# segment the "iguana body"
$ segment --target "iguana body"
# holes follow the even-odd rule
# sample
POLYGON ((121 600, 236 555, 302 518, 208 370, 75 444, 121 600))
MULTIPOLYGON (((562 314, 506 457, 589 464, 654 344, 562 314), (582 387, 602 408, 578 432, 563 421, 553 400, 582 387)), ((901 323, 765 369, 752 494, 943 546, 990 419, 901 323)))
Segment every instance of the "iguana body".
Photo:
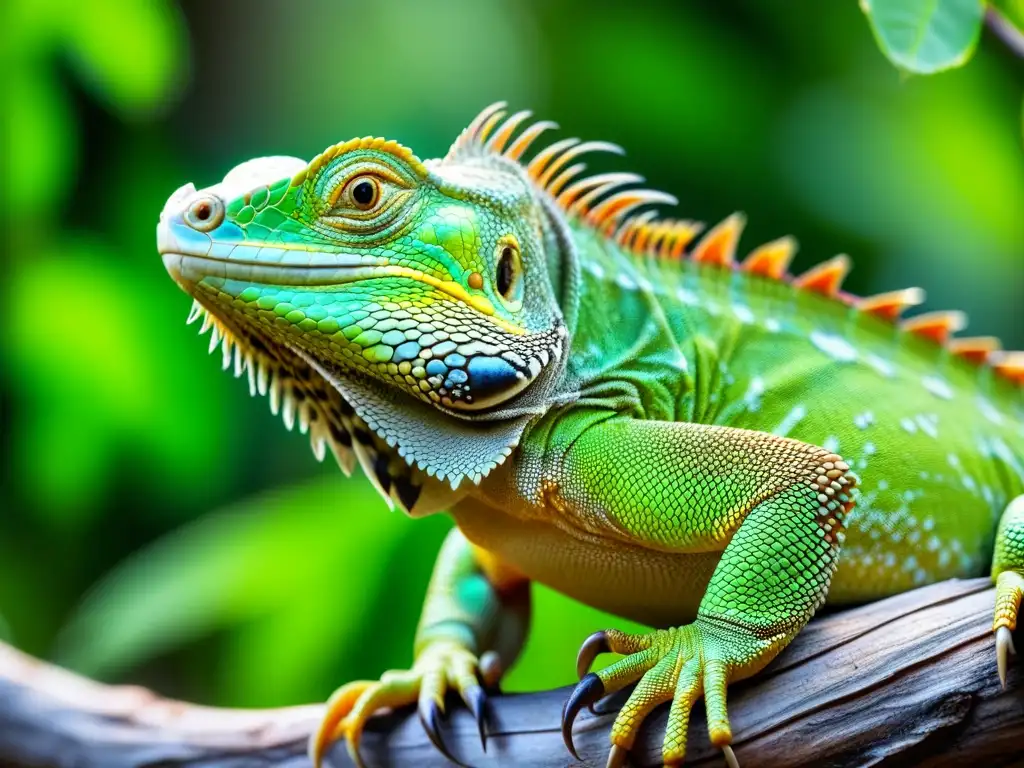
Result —
POLYGON ((494 649, 507 664, 522 641, 531 579, 603 609, 666 629, 644 635, 601 632, 586 641, 578 664, 582 680, 567 704, 563 726, 571 749, 571 723, 581 705, 640 680, 613 727, 610 764, 621 764, 647 712, 673 701, 664 746, 665 763, 683 761, 690 707, 704 696, 712 741, 729 751, 726 685, 760 670, 792 639, 822 603, 870 600, 945 578, 991 571, 999 583, 995 624, 1002 675, 1024 587, 1024 409, 1021 358, 997 353, 991 339, 948 340, 960 315, 940 312, 896 324, 899 313, 922 298, 917 289, 858 300, 839 291, 848 266, 843 256, 792 280, 784 274, 794 247, 788 238, 760 247, 738 267, 733 258, 743 219, 732 216, 693 245, 699 226, 635 214, 639 206, 672 201, 666 194, 623 188, 639 179, 626 173, 583 177, 578 155, 611 146, 562 140, 522 162, 521 157, 549 123, 521 129, 526 112, 507 118, 499 104, 481 113, 443 160, 423 163, 394 142, 363 138, 333 147, 310 162, 271 157, 241 166, 214 187, 198 192, 190 185, 174 194, 162 214, 157 238, 168 270, 197 301, 226 357, 286 418, 310 430, 318 457, 329 444, 347 471, 357 459, 385 497, 415 516, 448 509, 458 524, 441 552, 417 635, 413 670, 339 688, 311 748, 316 762, 329 742, 343 735, 355 754, 363 722, 378 708, 417 701, 428 733, 443 750, 435 724, 446 687, 455 687, 480 718, 484 699, 477 675, 495 676, 494 649), (626 656, 595 675, 586 669, 602 650, 626 656))

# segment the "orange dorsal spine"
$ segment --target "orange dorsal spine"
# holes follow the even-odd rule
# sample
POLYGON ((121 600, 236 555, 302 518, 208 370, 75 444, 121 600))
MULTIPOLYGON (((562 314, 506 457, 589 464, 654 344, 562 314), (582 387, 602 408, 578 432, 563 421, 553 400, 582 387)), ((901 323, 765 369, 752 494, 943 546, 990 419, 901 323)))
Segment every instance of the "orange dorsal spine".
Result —
POLYGON ((952 334, 958 332, 967 326, 967 316, 962 312, 954 310, 944 310, 924 313, 903 321, 901 326, 905 331, 925 337, 942 344, 946 343, 952 334))
POLYGON ((819 293, 828 297, 835 297, 838 293, 843 281, 848 274, 852 266, 849 257, 845 255, 840 255, 813 267, 793 280, 793 284, 799 288, 819 293))
POLYGON ((988 362, 998 374, 1010 380, 1019 386, 1024 386, 1024 351, 1005 352, 996 351, 989 354, 988 362))
POLYGON ((738 212, 731 215, 707 232, 694 248, 692 254, 693 262, 728 267, 733 265, 735 261, 735 254, 739 239, 745 224, 745 216, 738 212))
POLYGON ((882 293, 856 300, 856 306, 862 311, 873 314, 883 319, 894 322, 908 309, 924 302, 926 293, 920 288, 912 287, 904 289, 882 293))
POLYGON ((772 279, 781 280, 787 273, 788 268, 797 248, 796 239, 790 236, 786 236, 760 246, 750 253, 741 265, 741 269, 746 272, 763 276, 772 279))
MULTIPOLYGON (((521 111, 508 115, 504 101, 486 107, 455 140, 444 161, 486 155, 497 156, 518 164, 539 191, 564 211, 570 219, 588 225, 629 253, 671 260, 681 260, 705 226, 697 222, 658 218, 653 210, 642 211, 645 206, 675 203, 672 196, 653 190, 632 187, 643 182, 643 178, 626 172, 586 175, 586 165, 576 159, 589 152, 624 153, 616 144, 572 138, 552 142, 535 153, 527 163, 523 158, 542 134, 559 126, 549 121, 529 122, 531 112, 521 111)), ((852 263, 844 254, 817 265, 795 278, 786 273, 796 250, 796 240, 787 236, 757 247, 737 266, 735 255, 746 217, 736 212, 706 232, 689 253, 693 261, 792 284, 795 289, 817 293, 889 322, 898 322, 905 311, 924 302, 925 294, 920 288, 908 288, 860 298, 846 294, 841 289, 852 263)), ((991 337, 951 338, 967 324, 963 312, 943 311, 920 314, 899 323, 902 330, 946 346, 950 353, 975 364, 988 364, 998 375, 1024 387, 1024 352, 1002 352, 998 340, 991 337)), ((424 177, 430 173, 407 149, 381 139, 365 138, 335 146, 316 158, 304 175, 351 145, 374 146, 404 157, 424 177)))
POLYGON ((989 336, 981 337, 967 337, 950 339, 947 344, 950 352, 976 364, 982 364, 989 360, 991 353, 1001 350, 1001 344, 998 338, 989 336))

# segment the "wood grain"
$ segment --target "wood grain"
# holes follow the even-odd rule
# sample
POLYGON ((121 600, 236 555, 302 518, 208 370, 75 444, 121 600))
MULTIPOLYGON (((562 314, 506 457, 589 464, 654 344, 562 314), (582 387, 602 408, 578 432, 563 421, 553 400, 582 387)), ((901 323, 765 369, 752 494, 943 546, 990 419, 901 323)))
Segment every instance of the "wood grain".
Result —
MULTIPOLYGON (((995 593, 986 579, 940 583, 876 603, 816 619, 781 656, 758 677, 730 688, 730 707, 737 757, 745 767, 830 766, 1024 766, 1024 664, 1011 664, 1008 691, 999 688, 990 623, 995 593)), ((0 765, 13 767, 124 768, 154 767, 295 768, 306 766, 305 741, 323 709, 320 705, 253 711, 215 709, 164 699, 142 688, 98 684, 31 658, 7 646, 0 646, 0 765)), ((483 754, 470 714, 453 704, 443 736, 454 753, 472 766, 524 765, 560 767, 574 763, 562 744, 558 723, 568 688, 532 694, 497 696, 491 700, 488 751, 483 754)), ((439 766, 447 764, 427 740, 413 712, 405 710, 372 719, 361 751, 368 766, 396 765, 439 766)), ((581 714, 574 735, 585 766, 604 766, 612 715, 581 714)), ((723 765, 722 757, 707 742, 703 709, 698 703, 692 722, 688 765, 723 765)), ((653 714, 633 755, 637 766, 659 765, 660 743, 667 707, 653 714)), ((330 766, 351 766, 342 746, 330 753, 330 766)), ((613 712, 624 694, 603 702, 600 710, 613 712)))

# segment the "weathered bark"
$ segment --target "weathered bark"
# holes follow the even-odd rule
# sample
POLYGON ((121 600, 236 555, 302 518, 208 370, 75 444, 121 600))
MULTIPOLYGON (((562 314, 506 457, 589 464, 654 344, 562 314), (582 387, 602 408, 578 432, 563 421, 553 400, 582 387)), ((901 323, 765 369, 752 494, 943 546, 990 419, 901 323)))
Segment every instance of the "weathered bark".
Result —
MULTIPOLYGON (((1024 766, 1024 664, 1011 665, 1008 691, 1002 691, 996 674, 994 642, 989 628, 994 597, 988 580, 945 582, 866 606, 819 618, 762 674, 729 690, 736 755, 744 766, 950 766, 971 763, 987 766, 1024 766)), ((321 711, 320 705, 257 711, 213 709, 167 700, 140 688, 102 686, 0 646, 0 764, 7 766, 65 766, 107 768, 151 766, 306 767, 305 742, 321 711)), ((568 688, 527 695, 498 696, 491 700, 488 752, 481 753, 475 726, 465 709, 454 707, 443 736, 454 753, 471 765, 565 766, 571 762, 559 735, 560 710, 568 688)), ((410 710, 373 718, 364 738, 362 752, 367 765, 445 765, 410 710)), ((586 765, 604 765, 612 716, 583 713, 576 725, 576 744, 586 765)), ((698 704, 691 727, 689 765, 722 765, 722 758, 707 742, 702 706, 698 704)), ((634 757, 637 765, 657 765, 666 708, 660 709, 645 728, 634 757)), ((332 766, 350 765, 343 747, 336 747, 330 757, 332 766)), ((622 696, 615 696, 601 707, 612 712, 622 696)))

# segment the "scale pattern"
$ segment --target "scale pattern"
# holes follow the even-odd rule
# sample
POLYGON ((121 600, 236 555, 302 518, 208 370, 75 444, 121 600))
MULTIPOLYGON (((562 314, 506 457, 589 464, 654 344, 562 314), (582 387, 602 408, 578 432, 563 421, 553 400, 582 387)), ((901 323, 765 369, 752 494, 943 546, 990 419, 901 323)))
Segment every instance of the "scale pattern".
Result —
POLYGON ((575 714, 604 694, 637 682, 613 727, 610 765, 621 765, 652 707, 672 701, 662 754, 668 766, 683 762, 691 708, 703 696, 711 739, 732 762, 727 686, 762 669, 826 601, 864 601, 939 579, 991 570, 998 587, 994 625, 999 673, 1004 680, 1024 585, 1024 357, 988 337, 958 337, 967 319, 955 310, 905 315, 925 298, 912 287, 863 298, 842 291, 852 260, 841 254, 791 276, 796 241, 785 236, 738 256, 745 217, 736 213, 706 231, 700 222, 659 217, 651 207, 675 202, 631 172, 586 173, 587 153, 622 151, 608 142, 561 139, 534 151, 537 139, 557 126, 496 104, 484 110, 457 139, 444 159, 424 161, 396 142, 366 136, 334 145, 309 162, 283 156, 249 161, 203 191, 187 184, 171 196, 161 216, 157 242, 171 276, 196 300, 190 320, 201 318, 223 360, 292 425, 309 432, 318 458, 330 446, 346 472, 358 461, 384 497, 414 516, 449 509, 461 527, 445 543, 430 587, 411 669, 343 686, 332 698, 310 754, 317 765, 331 740, 344 738, 356 763, 361 729, 376 709, 416 702, 429 736, 445 752, 437 725, 446 689, 456 689, 483 726, 484 688, 516 654, 527 624, 523 597, 530 579, 662 628, 646 633, 599 632, 584 643, 577 665, 583 679, 567 701, 562 727, 570 751, 575 714), (624 657, 595 674, 586 670, 601 651, 624 657))

